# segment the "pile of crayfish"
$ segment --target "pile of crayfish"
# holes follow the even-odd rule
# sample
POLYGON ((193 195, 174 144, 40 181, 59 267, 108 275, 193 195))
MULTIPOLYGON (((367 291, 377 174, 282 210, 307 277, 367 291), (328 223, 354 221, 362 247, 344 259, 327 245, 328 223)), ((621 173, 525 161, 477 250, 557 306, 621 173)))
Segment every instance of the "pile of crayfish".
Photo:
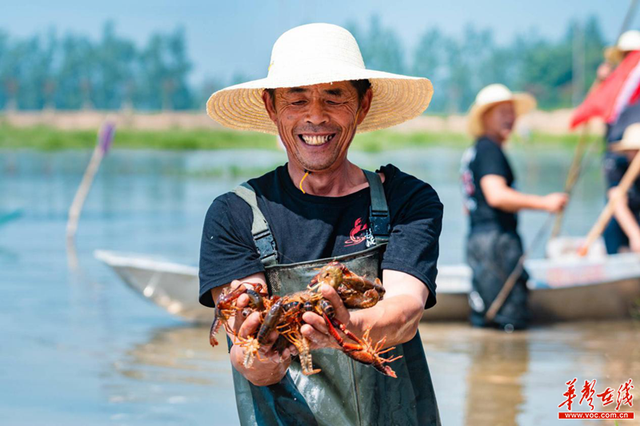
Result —
POLYGON ((318 373, 321 369, 314 369, 308 341, 299 330, 303 324, 302 315, 306 312, 315 312, 323 317, 330 333, 346 355, 359 362, 371 365, 384 374, 395 378, 396 374, 387 364, 402 357, 386 358, 379 356, 396 348, 384 349, 385 337, 373 345, 369 335, 370 330, 366 330, 361 338, 347 329, 345 325, 335 318, 335 311, 330 302, 319 292, 320 285, 327 284, 334 288, 347 308, 367 308, 373 306, 384 297, 385 290, 378 278, 373 282, 352 272, 341 263, 333 262, 323 267, 312 279, 306 290, 282 296, 269 296, 266 286, 253 283, 244 283, 233 289, 226 289, 216 301, 215 316, 210 333, 210 344, 215 347, 218 343, 215 337, 222 325, 235 344, 242 347, 245 351, 244 366, 250 368, 262 345, 266 344, 269 334, 275 329, 279 334, 273 348, 281 353, 291 343, 298 351, 303 374, 310 375, 318 373), (239 337, 229 324, 229 320, 238 313, 245 317, 254 312, 260 312, 260 326, 254 336, 239 337), (239 297, 244 294, 248 295, 249 303, 245 308, 238 307, 236 303, 239 297))

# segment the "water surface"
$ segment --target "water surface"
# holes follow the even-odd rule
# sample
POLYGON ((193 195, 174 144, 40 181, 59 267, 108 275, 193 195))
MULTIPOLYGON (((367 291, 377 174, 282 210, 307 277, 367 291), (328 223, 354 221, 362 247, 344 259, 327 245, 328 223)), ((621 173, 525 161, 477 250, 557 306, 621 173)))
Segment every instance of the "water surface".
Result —
MULTIPOLYGON (((0 416, 2 424, 21 425, 48 424, 83 425, 171 425, 234 424, 237 418, 226 350, 209 348, 205 329, 192 328, 130 292, 109 269, 92 258, 93 249, 106 249, 161 255, 183 263, 196 265, 203 217, 211 201, 250 176, 284 162, 284 154, 275 151, 171 152, 114 150, 105 160, 85 205, 77 236, 78 271, 70 272, 65 245, 66 214, 91 153, 74 151, 48 153, 25 151, 0 151, 0 215, 12 211, 17 218, 0 226, 0 323, 0 416)), ((611 323, 585 323, 558 325, 511 335, 469 328, 464 324, 424 325, 421 329, 445 425, 553 424, 565 389, 564 382, 576 376, 580 380, 597 378, 599 383, 614 388, 629 377, 640 378, 638 328, 632 321, 611 323)), ((433 184, 446 206, 441 248, 441 264, 462 263, 466 227, 458 184, 459 150, 441 148, 369 154, 353 153, 352 161, 371 170, 388 162, 433 184)), ((520 190, 538 193, 561 190, 570 159, 570 151, 541 152, 521 149, 511 152, 520 190)), ((598 160, 590 162, 567 214, 566 233, 577 235, 586 233, 604 204, 598 160)), ((520 228, 526 242, 531 240, 547 214, 531 212, 522 215, 520 228)), ((543 256, 541 247, 534 256, 543 256)))

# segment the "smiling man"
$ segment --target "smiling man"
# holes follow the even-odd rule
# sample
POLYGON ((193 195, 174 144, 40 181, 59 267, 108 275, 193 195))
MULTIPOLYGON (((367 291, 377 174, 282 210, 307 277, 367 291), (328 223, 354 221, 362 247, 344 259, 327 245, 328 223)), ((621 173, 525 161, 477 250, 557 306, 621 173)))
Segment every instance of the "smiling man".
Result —
MULTIPOLYGON (((309 376, 303 374, 294 347, 278 351, 271 348, 278 335, 274 331, 250 369, 243 365, 244 349, 231 344, 230 351, 239 416, 242 424, 305 425, 429 425, 440 424, 436 400, 418 328, 424 309, 435 305, 436 266, 443 208, 434 190, 427 184, 389 164, 374 173, 365 171, 348 160, 347 153, 356 133, 389 127, 417 116, 427 108, 433 92, 430 80, 367 70, 354 37, 343 28, 326 24, 311 24, 292 29, 281 36, 274 46, 267 78, 238 85, 213 93, 206 106, 210 116, 227 127, 278 134, 286 148, 288 163, 215 199, 206 216, 202 239, 200 269, 200 302, 211 307, 223 290, 247 282, 267 284, 271 294, 282 295, 305 289, 319 268, 335 259, 370 279, 380 277, 386 290, 384 299, 371 308, 348 311, 332 286, 321 286, 320 291, 333 305, 336 318, 359 336, 370 328, 373 342, 386 337, 386 347, 396 347, 385 357, 403 356, 391 364, 398 378, 387 376, 346 356, 329 334, 323 318, 313 312, 304 313, 301 332, 312 349, 313 365, 323 371, 309 376)), ((232 325, 241 338, 256 332, 261 320, 258 312, 243 318, 237 315, 232 325)), ((238 299, 238 306, 246 306, 249 298, 245 294, 238 299)))

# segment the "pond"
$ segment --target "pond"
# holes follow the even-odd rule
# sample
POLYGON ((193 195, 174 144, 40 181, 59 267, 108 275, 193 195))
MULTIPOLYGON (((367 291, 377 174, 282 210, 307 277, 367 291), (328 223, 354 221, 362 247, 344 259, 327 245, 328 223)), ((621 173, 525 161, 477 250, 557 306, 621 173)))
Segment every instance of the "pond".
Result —
MULTIPOLYGON (((5 424, 128 425, 234 424, 237 419, 228 359, 224 349, 212 350, 207 343, 207 330, 190 326, 156 308, 128 290, 110 270, 93 258, 93 250, 104 249, 160 255, 183 263, 197 265, 202 221, 211 200, 239 183, 287 161, 280 151, 159 152, 115 150, 104 160, 84 208, 77 234, 78 271, 70 271, 64 242, 68 210, 91 153, 86 151, 39 152, 29 151, 0 151, 0 217, 8 218, 0 227, 0 325, 3 342, 0 346, 0 416, 5 424)), ((640 372, 637 322, 559 324, 512 335, 470 329, 464 324, 423 325, 421 329, 445 425, 553 424, 567 379, 597 380, 604 386, 614 387, 640 372)), ((390 162, 432 184, 445 205, 440 264, 453 264, 463 262, 463 243, 467 230, 458 182, 460 149, 438 148, 374 153, 353 152, 351 160, 369 170, 390 162)), ((520 190, 541 194, 562 189, 572 152, 518 147, 510 151, 520 190)), ((604 205, 599 158, 590 158, 568 208, 564 231, 570 235, 585 235, 604 205)), ((521 215, 520 229, 527 245, 545 221, 547 213, 527 212, 521 215)), ((532 256, 543 257, 543 247, 536 248, 532 256)))

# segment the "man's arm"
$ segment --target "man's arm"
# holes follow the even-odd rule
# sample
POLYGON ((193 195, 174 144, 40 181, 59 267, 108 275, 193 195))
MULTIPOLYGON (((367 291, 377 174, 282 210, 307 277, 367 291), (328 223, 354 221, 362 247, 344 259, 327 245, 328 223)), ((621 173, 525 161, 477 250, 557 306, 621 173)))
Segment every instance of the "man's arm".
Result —
POLYGON ((567 194, 563 193, 552 193, 545 196, 541 196, 521 193, 508 186, 505 178, 498 175, 489 174, 484 176, 480 179, 480 186, 487 202, 491 207, 505 211, 512 212, 516 212, 522 209, 544 210, 556 213, 563 209, 567 201, 567 194))
MULTIPOLYGON (((634 252, 640 252, 640 226, 628 206, 628 199, 626 194, 621 194, 619 199, 614 208, 614 215, 620 226, 629 239, 629 243, 630 249, 634 252)), ((613 198, 616 195, 617 187, 613 187, 608 192, 609 199, 613 198)))
MULTIPOLYGON (((245 350, 237 344, 233 345, 230 352, 231 365, 249 381, 256 386, 265 386, 275 384, 282 380, 291 362, 291 350, 288 348, 283 351, 282 355, 271 349, 278 336, 277 332, 273 331, 269 337, 267 344, 262 346, 251 367, 247 369, 244 365, 245 350)), ((239 313, 229 320, 230 326, 240 338, 245 338, 250 335, 255 335, 260 325, 260 315, 256 311, 244 319, 239 313)), ((266 284, 264 273, 257 273, 243 279, 234 281, 230 284, 212 289, 211 294, 215 302, 225 288, 235 288, 245 282, 266 284)), ((249 300, 248 296, 243 294, 237 300, 237 307, 242 308, 248 305, 249 300)), ((230 340, 234 341, 234 336, 229 335, 230 340)))
MULTIPOLYGON (((334 307, 337 319, 345 324, 349 330, 361 337, 366 329, 371 329, 371 338, 374 343, 386 336, 385 348, 407 342, 415 336, 429 293, 427 286, 415 277, 406 273, 392 270, 384 270, 382 283, 386 291, 384 298, 373 307, 359 310, 348 311, 335 291, 332 287, 325 285, 321 288, 324 297, 328 299, 334 307)), ((329 334, 323 318, 316 314, 311 312, 303 314, 303 319, 307 324, 302 327, 301 331, 312 343, 312 348, 329 347, 338 349, 338 345, 329 334)))

